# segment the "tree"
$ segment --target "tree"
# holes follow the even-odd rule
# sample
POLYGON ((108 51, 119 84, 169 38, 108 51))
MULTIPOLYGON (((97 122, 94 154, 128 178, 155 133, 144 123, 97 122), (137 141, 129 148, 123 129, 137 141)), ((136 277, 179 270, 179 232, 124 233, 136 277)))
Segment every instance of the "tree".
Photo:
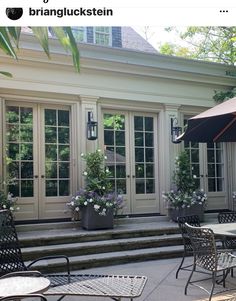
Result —
MULTIPOLYGON (((16 59, 17 59, 17 49, 19 49, 19 45, 21 33, 21 27, 0 27, 0 49, 2 49, 4 53, 16 59)), ((76 42, 73 35, 70 27, 51 27, 50 30, 58 39, 61 44, 65 50, 70 52, 72 54, 73 62, 75 68, 79 73, 80 67, 79 50, 78 50, 76 42)), ((50 59, 49 38, 49 27, 30 27, 30 28, 45 52, 50 59)), ((1 74, 11 77, 12 75, 9 73, 4 71, 0 71, 1 74)))
MULTIPOLYGON (((176 30, 183 41, 187 42, 189 46, 187 51, 178 51, 182 48, 178 45, 172 44, 165 45, 160 47, 160 52, 164 54, 187 57, 188 58, 198 59, 215 62, 222 63, 230 65, 236 65, 236 27, 226 27, 222 26, 216 27, 212 26, 200 27, 187 27, 187 29, 183 32, 178 31, 178 29, 172 27, 165 30, 169 31, 176 30)), ((226 91, 215 91, 215 94, 213 98, 215 101, 220 102, 233 97, 236 95, 236 90, 234 87, 232 90, 226 91)))

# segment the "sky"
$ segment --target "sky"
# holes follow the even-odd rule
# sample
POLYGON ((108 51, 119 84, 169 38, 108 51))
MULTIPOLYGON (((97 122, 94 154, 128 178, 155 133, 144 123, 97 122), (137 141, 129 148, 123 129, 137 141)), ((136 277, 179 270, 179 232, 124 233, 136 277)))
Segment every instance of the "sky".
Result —
MULTIPOLYGON (((169 32, 165 31, 165 27, 160 27, 149 26, 148 29, 148 41, 154 48, 158 49, 158 46, 163 43, 168 42, 184 46, 186 43, 181 40, 176 32, 174 31, 169 32)), ((133 29, 145 38, 145 27, 141 27, 135 26, 137 27, 133 27, 133 29)), ((178 27, 179 30, 183 31, 187 28, 185 27, 178 27)))

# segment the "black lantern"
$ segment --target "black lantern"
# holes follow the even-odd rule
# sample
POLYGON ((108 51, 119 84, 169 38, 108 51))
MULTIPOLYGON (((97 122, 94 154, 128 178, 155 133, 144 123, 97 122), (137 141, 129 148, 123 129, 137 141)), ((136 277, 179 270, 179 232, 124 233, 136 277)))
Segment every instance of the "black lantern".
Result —
POLYGON ((97 122, 93 120, 93 114, 92 112, 88 112, 88 116, 87 129, 87 139, 90 140, 96 140, 98 135, 96 134, 98 133, 97 128, 98 128, 98 124, 97 122))
POLYGON ((181 143, 181 140, 176 139, 181 135, 182 131, 182 127, 178 126, 178 122, 177 118, 171 118, 171 129, 172 143, 178 144, 176 143, 181 143))

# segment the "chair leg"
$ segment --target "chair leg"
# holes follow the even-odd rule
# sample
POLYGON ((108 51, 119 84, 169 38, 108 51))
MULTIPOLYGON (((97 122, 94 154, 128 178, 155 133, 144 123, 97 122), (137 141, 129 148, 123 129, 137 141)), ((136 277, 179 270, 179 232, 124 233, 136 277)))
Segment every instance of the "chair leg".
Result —
POLYGON ((181 269, 185 259, 185 254, 186 256, 185 252, 184 252, 181 262, 176 272, 176 280, 178 277, 179 272, 181 269))
POLYGON ((209 298, 209 301, 211 301, 211 300, 215 286, 216 280, 216 274, 214 271, 212 274, 212 286, 209 298))
POLYGON ((187 282, 185 286, 185 291, 184 292, 186 296, 187 294, 187 289, 192 277, 193 273, 196 269, 196 263, 194 262, 192 270, 190 274, 187 282))

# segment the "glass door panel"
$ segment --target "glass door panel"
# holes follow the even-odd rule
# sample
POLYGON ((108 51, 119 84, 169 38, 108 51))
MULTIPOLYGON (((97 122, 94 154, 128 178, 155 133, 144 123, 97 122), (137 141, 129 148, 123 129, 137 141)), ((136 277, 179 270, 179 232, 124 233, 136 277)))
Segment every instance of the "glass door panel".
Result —
POLYGON ((7 155, 9 164, 7 166, 7 174, 13 185, 9 185, 8 190, 9 191, 14 194, 15 197, 34 197, 34 170, 33 133, 33 108, 29 107, 17 106, 6 106, 6 141, 7 155))
POLYGON ((45 197, 60 196, 70 196, 70 132, 69 111, 63 110, 45 109, 44 114, 44 130, 45 152, 45 197))
POLYGON ((126 171, 126 132, 125 119, 125 115, 119 114, 107 114, 109 113, 103 115, 104 136, 105 154, 107 158, 106 162, 106 166, 107 166, 111 174, 111 181, 114 191, 120 194, 127 194, 126 171))
POLYGON ((154 156, 154 134, 153 119, 152 117, 138 116, 134 116, 134 137, 135 159, 135 194, 144 194, 155 193, 155 189, 154 156))

